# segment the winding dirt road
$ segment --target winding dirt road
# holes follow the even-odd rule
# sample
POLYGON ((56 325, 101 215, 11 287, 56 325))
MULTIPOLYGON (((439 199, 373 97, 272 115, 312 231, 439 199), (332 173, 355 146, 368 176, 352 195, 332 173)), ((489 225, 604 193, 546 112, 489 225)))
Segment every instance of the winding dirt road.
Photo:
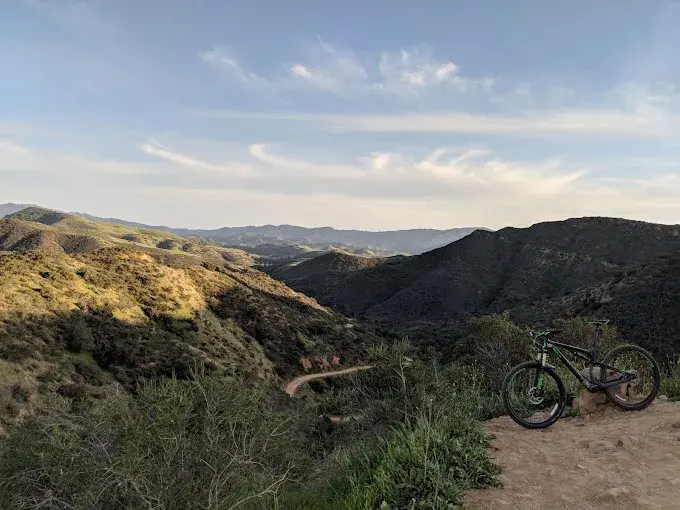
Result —
POLYGON ((300 386, 312 380, 317 379, 342 375, 352 373, 360 370, 364 370, 372 368, 372 365, 365 365, 361 366, 357 366, 337 371, 322 372, 300 376, 290 381, 284 386, 284 390, 288 395, 292 396, 296 393, 300 386))
POLYGON ((488 509, 511 508, 515 510, 557 507, 584 509, 680 509, 680 403, 657 401, 647 409, 637 412, 624 412, 617 409, 609 409, 588 419, 576 418, 559 420, 555 425, 545 430, 525 430, 505 416, 485 423, 486 430, 495 436, 491 453, 503 470, 504 487, 470 492, 467 499, 469 507, 475 509, 488 509))

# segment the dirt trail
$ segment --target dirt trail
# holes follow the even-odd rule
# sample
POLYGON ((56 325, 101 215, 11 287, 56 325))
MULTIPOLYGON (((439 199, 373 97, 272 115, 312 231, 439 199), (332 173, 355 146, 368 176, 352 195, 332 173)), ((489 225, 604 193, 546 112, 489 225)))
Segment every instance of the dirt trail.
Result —
POLYGON ((284 391, 291 396, 296 392, 301 385, 311 380, 316 379, 330 377, 352 373, 358 371, 373 368, 369 365, 365 365, 363 366, 357 366, 337 371, 330 371, 304 375, 296 378, 287 383, 284 387, 284 391))
POLYGON ((527 430, 514 423, 509 417, 494 419, 485 424, 486 430, 495 436, 491 453, 503 470, 504 487, 470 492, 467 499, 469 507, 475 509, 510 508, 514 510, 556 507, 586 509, 680 509, 680 403, 663 402, 657 401, 644 411, 625 412, 612 408, 586 419, 574 418, 561 420, 547 430, 527 430))

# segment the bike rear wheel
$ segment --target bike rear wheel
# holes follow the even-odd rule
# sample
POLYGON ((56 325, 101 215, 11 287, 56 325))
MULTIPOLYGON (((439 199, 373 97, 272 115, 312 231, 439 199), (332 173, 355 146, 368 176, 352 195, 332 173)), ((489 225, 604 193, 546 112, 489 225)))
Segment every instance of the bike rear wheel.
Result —
POLYGON ((542 365, 536 361, 531 361, 516 366, 509 372, 504 381, 502 395, 505 408, 511 418, 521 426, 531 429, 540 429, 548 427, 556 422, 562 415, 566 406, 566 393, 563 382, 552 368, 542 365))
POLYGON ((621 373, 632 372, 637 376, 634 381, 606 389, 607 397, 616 405, 625 410, 641 410, 649 406, 656 397, 659 390, 661 379, 659 367, 651 353, 636 345, 623 345, 615 348, 604 356, 602 363, 617 370, 603 370, 603 382, 614 381, 617 377, 621 377, 621 373))

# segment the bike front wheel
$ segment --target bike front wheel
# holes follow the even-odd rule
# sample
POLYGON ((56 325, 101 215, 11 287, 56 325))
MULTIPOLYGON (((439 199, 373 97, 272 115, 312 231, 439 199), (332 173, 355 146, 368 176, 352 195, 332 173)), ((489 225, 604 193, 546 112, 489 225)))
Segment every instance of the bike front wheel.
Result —
POLYGON ((563 413, 566 406, 566 393, 563 382, 552 368, 542 365, 536 361, 531 361, 516 366, 509 372, 504 381, 502 395, 505 408, 510 417, 521 426, 531 429, 540 429, 548 427, 556 422, 563 413))

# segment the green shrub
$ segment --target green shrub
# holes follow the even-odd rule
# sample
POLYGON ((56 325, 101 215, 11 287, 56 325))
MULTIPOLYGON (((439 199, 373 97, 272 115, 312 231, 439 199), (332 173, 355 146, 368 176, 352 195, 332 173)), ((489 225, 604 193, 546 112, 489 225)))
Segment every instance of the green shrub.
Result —
POLYGON ((215 377, 200 377, 192 381, 167 380, 142 385, 135 400, 124 394, 113 394, 77 414, 68 410, 70 399, 56 395, 47 396, 40 413, 26 423, 0 445, 0 508, 46 507, 53 508, 229 508, 259 499, 272 503, 280 489, 299 477, 307 461, 306 450, 297 444, 297 424, 291 417, 266 405, 264 397, 258 390, 242 388, 237 382, 215 377))
POLYGON ((678 358, 673 362, 669 363, 667 374, 662 380, 661 389, 661 393, 667 396, 671 400, 676 401, 680 400, 680 358, 678 358))
POLYGON ((458 346, 458 361, 464 364, 478 364, 480 369, 487 379, 489 387, 494 391, 499 392, 505 376, 513 366, 531 359, 532 351, 532 345, 525 332, 511 320, 508 313, 487 315, 473 318, 468 322, 465 333, 458 346))
POLYGON ((322 402, 322 411, 331 414, 356 416, 356 421, 333 430, 331 444, 335 447, 339 473, 333 479, 324 504, 343 503, 339 508, 373 509, 385 504, 384 508, 449 508, 450 504, 460 503, 464 490, 495 484, 498 471, 487 456, 488 438, 482 431, 479 421, 499 414, 501 407, 499 395, 485 391, 486 382, 479 369, 454 364, 442 365, 433 354, 423 355, 407 342, 399 342, 391 346, 379 345, 370 350, 373 369, 356 373, 344 384, 336 383, 322 402))
POLYGON ((223 376, 193 373, 187 380, 163 379, 139 384, 134 395, 100 385, 97 399, 84 398, 81 385, 65 384, 43 398, 38 411, 0 444, 0 508, 155 508, 324 509, 420 508, 437 509, 460 503, 465 490, 496 484, 497 469, 487 456, 488 439, 478 421, 497 414, 500 403, 498 395, 486 391, 486 379, 476 366, 442 365, 433 354, 423 354, 404 341, 391 346, 379 345, 369 355, 375 369, 357 373, 333 385, 326 396, 302 403, 277 402, 274 388, 253 388, 223 376), (333 429, 330 435, 312 434, 314 420, 321 412, 358 416, 356 422, 333 429))
POLYGON ((492 463, 487 454, 490 438, 482 432, 478 419, 484 405, 478 392, 473 390, 456 395, 457 405, 442 412, 430 404, 412 423, 400 425, 387 434, 351 453, 340 475, 332 486, 334 492, 346 504, 346 508, 371 509, 380 507, 398 509, 407 508, 448 509, 452 505, 461 503, 464 491, 498 484, 499 468, 492 463))

